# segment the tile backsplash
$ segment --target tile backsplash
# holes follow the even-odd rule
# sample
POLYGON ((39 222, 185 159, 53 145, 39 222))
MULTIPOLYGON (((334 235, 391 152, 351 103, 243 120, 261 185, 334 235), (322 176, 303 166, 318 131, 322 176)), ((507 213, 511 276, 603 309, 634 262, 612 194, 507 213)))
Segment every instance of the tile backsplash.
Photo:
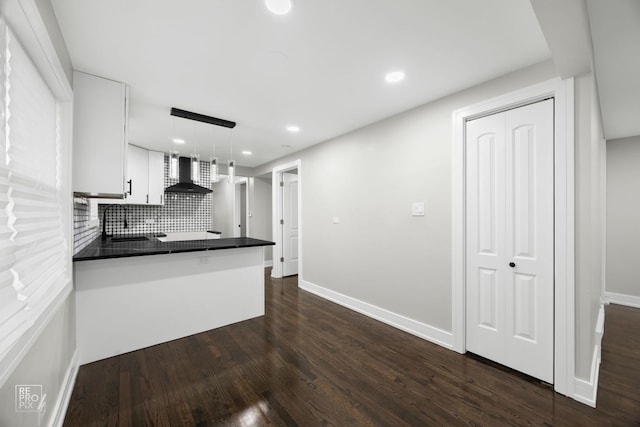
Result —
MULTIPOLYGON (((165 193, 164 205, 158 206, 117 204, 109 208, 107 212, 107 234, 128 235, 132 234, 155 233, 171 231, 201 231, 211 229, 212 219, 212 194, 165 193)), ((74 252, 75 254, 100 235, 102 228, 103 213, 109 204, 99 204, 99 215, 100 223, 99 227, 89 228, 88 205, 74 202, 74 252)), ((196 183, 211 190, 210 173, 210 166, 208 162, 200 161, 200 181, 196 183)), ((168 159, 165 155, 164 188, 176 184, 178 180, 168 178, 168 159)))
POLYGON ((99 235, 99 227, 91 227, 89 224, 89 207, 86 199, 82 199, 74 198, 74 204, 73 208, 74 214, 74 254, 78 252, 85 247, 99 235))

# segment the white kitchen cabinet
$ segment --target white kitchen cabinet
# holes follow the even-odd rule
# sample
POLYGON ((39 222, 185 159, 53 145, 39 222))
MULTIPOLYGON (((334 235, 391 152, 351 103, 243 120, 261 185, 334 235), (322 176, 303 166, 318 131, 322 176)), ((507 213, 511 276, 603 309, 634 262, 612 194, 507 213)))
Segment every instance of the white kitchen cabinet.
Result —
POLYGON ((127 154, 127 176, 125 184, 126 199, 128 204, 147 204, 149 177, 148 150, 132 145, 128 145, 127 154))
POLYGON ((74 262, 74 270, 78 357, 80 365, 87 363, 264 315, 264 272, 262 247, 241 247, 228 250, 203 251, 80 261, 74 262))
POLYGON ((134 145, 129 145, 127 151, 127 176, 125 184, 126 198, 126 204, 151 205, 162 205, 164 200, 164 153, 155 151, 150 151, 134 145))
POLYGON ((74 107, 73 175, 73 192, 88 196, 98 196, 110 198, 123 198, 126 155, 127 88, 126 84, 75 71, 73 75, 74 107))

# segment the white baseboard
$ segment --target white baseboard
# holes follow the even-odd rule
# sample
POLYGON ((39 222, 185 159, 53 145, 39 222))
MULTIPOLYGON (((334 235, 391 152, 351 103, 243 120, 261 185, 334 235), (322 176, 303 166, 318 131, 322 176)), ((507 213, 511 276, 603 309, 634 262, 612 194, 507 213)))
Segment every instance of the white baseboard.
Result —
POLYGON ((576 400, 595 408, 596 404, 599 374, 599 370, 601 359, 601 345, 604 332, 604 307, 602 304, 599 311, 595 333, 595 342, 593 354, 589 381, 577 378, 575 378, 574 385, 574 394, 572 397, 576 400))
POLYGON ((51 420, 48 427, 60 427, 63 425, 67 410, 75 383, 79 368, 78 359, 78 350, 76 349, 73 355, 63 381, 62 388, 59 393, 56 403, 53 409, 51 420))
POLYGON ((628 295, 609 292, 605 292, 605 300, 610 303, 632 307, 636 308, 640 308, 640 297, 628 295))
POLYGON ((264 267, 266 268, 273 267, 273 261, 271 260, 265 260, 264 263, 264 267))
POLYGON ((299 288, 307 291, 357 312, 414 335, 449 349, 453 349, 453 334, 387 310, 345 295, 300 279, 299 282, 299 288))

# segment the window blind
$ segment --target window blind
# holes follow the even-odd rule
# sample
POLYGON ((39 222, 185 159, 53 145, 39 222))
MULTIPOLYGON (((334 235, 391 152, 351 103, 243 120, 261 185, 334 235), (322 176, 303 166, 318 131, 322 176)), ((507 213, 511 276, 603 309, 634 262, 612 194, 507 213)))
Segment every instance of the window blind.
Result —
POLYGON ((69 281, 69 276, 66 259, 68 251, 63 235, 62 214, 60 203, 60 147, 58 125, 57 100, 6 23, 0 21, 2 50, 2 70, 0 75, 2 95, 2 124, 0 148, 0 283, 0 360, 32 325, 69 281))

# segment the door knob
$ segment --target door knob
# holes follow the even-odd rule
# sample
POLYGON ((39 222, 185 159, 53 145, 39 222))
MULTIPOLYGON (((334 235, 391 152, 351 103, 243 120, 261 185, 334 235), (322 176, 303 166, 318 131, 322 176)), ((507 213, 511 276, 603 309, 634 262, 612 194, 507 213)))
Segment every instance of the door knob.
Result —
POLYGON ((509 265, 509 267, 513 268, 517 266, 516 265, 514 262, 510 262, 509 265))

